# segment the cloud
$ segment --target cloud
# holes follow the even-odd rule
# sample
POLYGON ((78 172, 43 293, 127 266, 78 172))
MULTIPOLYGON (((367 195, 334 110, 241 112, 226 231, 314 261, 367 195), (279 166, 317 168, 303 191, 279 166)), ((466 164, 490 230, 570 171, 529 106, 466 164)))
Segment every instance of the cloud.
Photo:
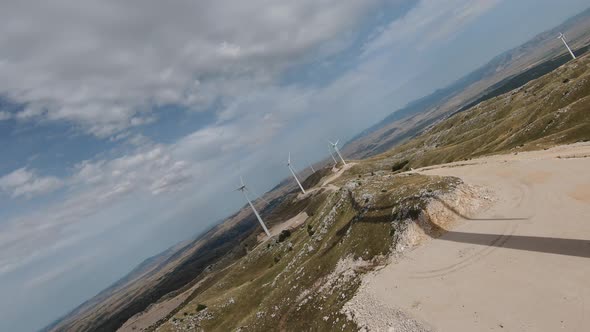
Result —
POLYGON ((165 192, 179 190, 183 185, 192 180, 188 168, 188 164, 184 161, 174 159, 167 151, 169 147, 159 144, 148 144, 140 146, 135 152, 109 160, 105 159, 92 161, 88 160, 78 163, 75 167, 75 172, 70 181, 72 187, 80 186, 88 188, 102 188, 100 197, 108 197, 138 190, 151 193, 155 195, 165 192))
POLYGON ((502 0, 449 0, 445 1, 433 0, 423 0, 403 18, 390 23, 380 32, 364 45, 364 56, 401 44, 420 50, 425 48, 434 43, 447 42, 458 31, 481 15, 498 5, 502 0))
POLYGON ((378 4, 380 0, 359 1, 353 0, 252 1, 241 3, 229 0, 177 1, 166 3, 154 0, 123 3, 115 0, 78 2, 61 0, 40 4, 36 1, 4 2, 0 18, 0 92, 15 102, 24 104, 25 108, 15 116, 22 121, 67 121, 98 137, 108 137, 153 120, 152 108, 172 104, 195 110, 204 109, 218 98, 230 98, 273 82, 282 70, 305 58, 305 54, 347 29, 378 4))
MULTIPOLYGON (((0 178, 0 190, 10 194, 14 197, 40 195, 65 186, 67 190, 64 200, 46 207, 39 207, 26 214, 0 224, 0 275, 13 271, 34 261, 67 247, 78 244, 84 239, 117 225, 127 216, 118 216, 100 220, 100 214, 112 212, 113 208, 124 203, 133 196, 139 197, 143 195, 158 196, 166 193, 179 191, 194 180, 186 161, 175 159, 168 151, 168 147, 157 144, 146 144, 127 154, 111 159, 88 160, 78 163, 74 168, 71 176, 61 179, 53 177, 40 177, 36 173, 25 168, 18 169, 0 178)), ((137 204, 130 204, 131 210, 136 211, 137 204)))
POLYGON ((0 177, 0 191, 7 193, 14 198, 23 197, 30 198, 35 196, 45 194, 57 190, 63 186, 63 182, 58 178, 51 176, 40 176, 26 168, 20 168, 10 173, 0 177))
POLYGON ((93 260, 99 256, 101 250, 95 250, 88 253, 81 254, 59 265, 52 266, 41 273, 24 282, 24 286, 29 289, 39 288, 70 273, 75 269, 78 270, 83 267, 92 264, 93 260))

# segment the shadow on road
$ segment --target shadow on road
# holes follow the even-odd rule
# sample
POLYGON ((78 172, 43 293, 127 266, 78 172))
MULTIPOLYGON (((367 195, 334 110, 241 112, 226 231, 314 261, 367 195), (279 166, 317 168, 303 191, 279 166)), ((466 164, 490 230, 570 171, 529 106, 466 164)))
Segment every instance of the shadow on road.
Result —
POLYGON ((499 234, 490 234, 470 233, 449 231, 445 234, 437 239, 440 240, 491 246, 501 247, 519 250, 532 251, 580 257, 590 258, 590 240, 569 239, 546 237, 527 236, 515 235, 505 235, 507 237, 505 241, 498 241, 496 240, 504 235, 499 234))
MULTIPOLYGON (((590 240, 571 239, 503 234, 486 234, 449 231, 433 223, 428 218, 429 229, 441 230, 443 235, 437 238, 439 240, 468 243, 493 247, 501 247, 518 250, 532 251, 572 256, 590 258, 590 240)), ((460 217, 472 221, 483 221, 487 220, 494 221, 528 220, 531 217, 523 218, 493 218, 487 219, 471 218, 464 215, 455 209, 438 197, 432 197, 444 205, 448 209, 460 217)), ((423 226, 418 221, 416 225, 423 226)), ((425 233, 429 234, 428 230, 424 229, 425 233)))
POLYGON ((432 198, 438 201, 449 210, 458 216, 464 219, 472 221, 521 221, 528 220, 532 217, 515 217, 507 218, 503 217, 495 218, 472 218, 465 215, 458 211, 443 200, 438 197, 434 196, 432 198))

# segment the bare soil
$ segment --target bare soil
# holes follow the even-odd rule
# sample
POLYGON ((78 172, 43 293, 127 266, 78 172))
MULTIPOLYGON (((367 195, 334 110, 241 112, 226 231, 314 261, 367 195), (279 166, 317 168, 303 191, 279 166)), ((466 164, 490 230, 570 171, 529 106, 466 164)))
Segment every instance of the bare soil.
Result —
POLYGON ((371 323, 386 320, 388 326, 399 326, 398 322, 402 316, 421 323, 417 328, 408 327, 407 331, 435 330, 442 331, 588 331, 590 327, 590 210, 589 194, 590 180, 590 156, 590 143, 581 143, 542 151, 487 157, 464 163, 456 163, 432 167, 420 171, 424 174, 460 177, 467 184, 490 188, 497 198, 490 206, 470 215, 454 208, 455 204, 447 204, 457 222, 447 224, 447 232, 439 238, 430 240, 408 252, 401 259, 365 277, 363 284, 352 301, 362 308, 364 304, 372 304, 370 310, 358 313, 369 330, 383 330, 371 323))

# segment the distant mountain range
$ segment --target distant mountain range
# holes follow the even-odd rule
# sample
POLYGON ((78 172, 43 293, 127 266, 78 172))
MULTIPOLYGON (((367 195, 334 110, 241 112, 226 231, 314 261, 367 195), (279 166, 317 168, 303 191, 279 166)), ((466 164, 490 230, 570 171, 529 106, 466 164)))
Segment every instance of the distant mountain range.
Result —
POLYGON ((590 8, 569 19, 559 26, 539 34, 527 42, 495 57, 488 63, 446 87, 438 90, 429 95, 411 102, 404 107, 393 112, 380 122, 364 131, 346 143, 342 150, 346 156, 356 159, 364 158, 384 152, 396 145, 416 135, 429 126, 449 115, 468 108, 500 94, 518 87, 553 70, 571 59, 557 35, 561 32, 565 33, 571 46, 579 56, 586 52, 590 43, 590 8))

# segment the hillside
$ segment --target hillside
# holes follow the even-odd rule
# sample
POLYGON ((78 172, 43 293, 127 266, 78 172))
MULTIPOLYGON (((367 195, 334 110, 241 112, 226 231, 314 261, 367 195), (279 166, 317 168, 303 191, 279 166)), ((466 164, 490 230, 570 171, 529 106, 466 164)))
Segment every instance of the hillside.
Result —
MULTIPOLYGON (((321 181, 305 195, 291 195, 280 204, 291 213, 283 216, 283 221, 304 212, 309 216, 302 225, 292 229, 289 235, 277 236, 248 250, 248 254, 230 266, 209 272, 205 281, 191 289, 191 295, 170 314, 145 330, 174 331, 202 329, 209 331, 317 330, 357 331, 359 327, 350 314, 348 303, 355 296, 364 274, 388 264, 393 256, 404 255, 407 249, 420 244, 423 238, 438 237, 448 229, 452 220, 426 212, 434 201, 452 202, 451 209, 463 215, 475 210, 486 202, 487 192, 466 185, 456 177, 443 177, 401 171, 489 155, 546 149, 553 146, 590 140, 590 56, 584 56, 516 90, 493 98, 430 127, 425 133, 386 153, 350 165, 329 181, 321 181)), ((396 319, 406 331, 424 331, 429 330, 413 319, 397 312, 396 319)), ((125 329, 133 330, 133 324, 125 329)))
POLYGON ((576 16, 569 19, 559 26, 539 34, 524 44, 495 57, 489 63, 460 79, 449 86, 420 99, 410 103, 404 108, 397 110, 380 122, 349 141, 343 149, 344 154, 352 158, 364 158, 384 152, 396 145, 415 136, 430 125, 449 115, 466 109, 479 103, 518 87, 553 70, 571 59, 562 44, 556 37, 560 31, 566 33, 572 47, 579 56, 588 50, 587 46, 590 42, 590 8, 576 16))
POLYGON ((590 119, 588 111, 590 107, 590 57, 586 55, 561 67, 554 71, 515 90, 482 103, 464 112, 458 113, 426 130, 424 134, 383 154, 369 160, 386 165, 397 160, 409 160, 406 169, 444 163, 503 152, 515 152, 541 149, 551 146, 576 142, 590 139, 590 119))
MULTIPOLYGON (((69 313, 43 329, 42 331, 94 331, 115 330, 131 317, 144 310, 157 301, 189 287, 197 281, 200 275, 213 266, 225 266, 246 253, 242 244, 247 245, 252 241, 252 236, 258 229, 258 223, 248 206, 245 206, 236 213, 192 240, 181 243, 156 256, 147 259, 116 283, 104 290, 69 313)), ((285 181, 254 202, 263 215, 268 215, 283 198, 285 194, 295 189, 296 184, 290 181, 285 181)))

